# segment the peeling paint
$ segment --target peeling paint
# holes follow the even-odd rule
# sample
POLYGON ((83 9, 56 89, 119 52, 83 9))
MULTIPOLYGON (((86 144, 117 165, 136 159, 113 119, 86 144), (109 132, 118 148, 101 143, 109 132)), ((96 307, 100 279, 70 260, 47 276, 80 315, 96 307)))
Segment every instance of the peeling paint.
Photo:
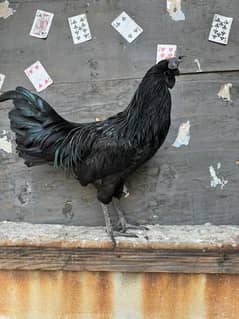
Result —
POLYGON ((126 197, 130 196, 130 192, 129 192, 127 187, 124 183, 123 189, 123 193, 125 198, 128 198, 126 197))
POLYGON ((181 124, 179 128, 177 137, 175 141, 172 145, 173 146, 178 148, 182 146, 183 145, 188 145, 190 140, 190 121, 188 121, 186 122, 181 124))
POLYGON ((181 9, 181 0, 167 0, 167 10, 169 14, 172 19, 172 20, 177 21, 183 21, 185 20, 185 16, 182 10, 181 9))
POLYGON ((239 166, 239 160, 235 160, 235 164, 239 166))
POLYGON ((74 213, 72 211, 72 202, 71 200, 67 200, 64 205, 63 209, 62 210, 63 215, 67 218, 72 219, 74 217, 74 213))
POLYGON ((20 189, 18 195, 17 193, 17 198, 20 203, 20 204, 24 206, 28 204, 31 197, 32 191, 30 183, 26 182, 25 184, 20 186, 20 189))
POLYGON ((4 74, 0 74, 0 91, 2 88, 3 84, 5 80, 5 75, 4 74))
POLYGON ((221 163, 219 162, 218 161, 216 171, 212 165, 211 167, 210 165, 209 170, 211 177, 211 179, 210 184, 212 188, 216 188, 218 184, 219 186, 220 184, 220 188, 223 189, 225 185, 229 184, 228 183, 228 180, 224 180, 226 179, 222 176, 218 176, 220 168, 221 168, 221 163))
POLYGON ((4 130, 0 133, 0 150, 2 150, 7 153, 12 153, 12 144, 8 137, 7 132, 8 131, 4 130))
POLYGON ((9 1, 5 0, 5 1, 0 3, 0 18, 4 18, 5 19, 11 16, 16 11, 11 8, 9 8, 9 1))
POLYGON ((7 136, 3 136, 5 137, 0 138, 0 149, 6 152, 7 153, 12 153, 12 147, 11 142, 8 141, 7 136))
POLYGON ((196 63, 198 70, 197 68, 197 72, 202 72, 201 65, 199 59, 196 58, 194 61, 196 63))
POLYGON ((223 84, 220 89, 217 95, 218 97, 224 101, 231 102, 232 102, 231 97, 230 90, 232 87, 232 83, 225 83, 227 84, 223 84))

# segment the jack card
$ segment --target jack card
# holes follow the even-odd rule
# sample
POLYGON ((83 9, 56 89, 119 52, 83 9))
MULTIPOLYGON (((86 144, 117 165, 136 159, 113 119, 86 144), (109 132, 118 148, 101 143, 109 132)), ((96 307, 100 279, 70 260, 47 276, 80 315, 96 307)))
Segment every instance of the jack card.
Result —
POLYGON ((31 36, 43 39, 47 38, 52 22, 54 15, 55 14, 41 10, 37 10, 32 27, 30 32, 30 36, 31 36))

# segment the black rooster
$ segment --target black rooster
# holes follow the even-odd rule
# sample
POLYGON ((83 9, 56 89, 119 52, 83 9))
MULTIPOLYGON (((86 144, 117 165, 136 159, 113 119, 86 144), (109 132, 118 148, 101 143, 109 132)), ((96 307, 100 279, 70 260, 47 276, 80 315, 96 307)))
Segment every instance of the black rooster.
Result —
POLYGON ((170 125, 171 97, 169 89, 173 88, 175 81, 175 75, 179 74, 178 67, 181 59, 174 58, 167 60, 163 60, 149 69, 140 84, 127 108, 123 111, 103 121, 87 123, 75 123, 64 120, 45 100, 26 89, 17 86, 16 90, 6 92, 0 95, 0 102, 12 99, 15 107, 9 113, 11 128, 16 134, 17 153, 24 159, 28 167, 48 163, 71 171, 83 187, 92 182, 97 190, 97 196, 103 209, 107 231, 115 245, 114 235, 136 236, 134 234, 125 232, 129 227, 117 200, 122 196, 125 181, 130 174, 152 157, 162 144, 167 136, 170 125), (119 217, 119 229, 115 232, 110 221, 108 205, 112 202, 119 217))

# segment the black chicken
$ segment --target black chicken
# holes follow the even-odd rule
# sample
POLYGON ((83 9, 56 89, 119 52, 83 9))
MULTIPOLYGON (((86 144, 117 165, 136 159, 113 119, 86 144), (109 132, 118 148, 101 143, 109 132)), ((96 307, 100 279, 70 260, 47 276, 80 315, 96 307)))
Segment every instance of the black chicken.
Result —
POLYGON ((24 88, 18 87, 12 91, 8 91, 0 95, 0 102, 12 99, 15 107, 9 113, 11 128, 16 134, 17 153, 24 159, 28 167, 48 163, 71 171, 83 187, 92 182, 97 190, 97 196, 102 205, 107 231, 115 245, 114 235, 135 236, 134 234, 126 232, 129 227, 118 201, 122 195, 125 181, 130 174, 152 157, 162 144, 167 136, 170 125, 171 97, 169 89, 173 88, 175 81, 175 75, 179 74, 178 68, 181 58, 173 58, 168 60, 163 60, 149 69, 140 84, 127 108, 123 111, 103 121, 87 123, 75 123, 64 120, 46 101, 24 88), (119 217, 119 226, 116 231, 110 221, 108 205, 112 202, 119 217))

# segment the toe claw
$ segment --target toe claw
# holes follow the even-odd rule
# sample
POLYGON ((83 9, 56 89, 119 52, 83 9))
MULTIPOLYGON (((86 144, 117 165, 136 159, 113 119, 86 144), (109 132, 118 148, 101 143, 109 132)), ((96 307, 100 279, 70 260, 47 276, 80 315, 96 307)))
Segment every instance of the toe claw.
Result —
POLYGON ((143 230, 142 231, 148 230, 150 229, 145 226, 141 225, 136 225, 128 224, 127 222, 125 229, 126 227, 126 231, 128 229, 143 230))
POLYGON ((114 233, 111 229, 110 232, 107 228, 106 231, 106 232, 110 238, 112 242, 114 248, 116 246, 116 242, 115 238, 114 233))
POLYGON ((127 237, 138 238, 138 235, 134 233, 123 232, 119 231, 114 231, 114 236, 121 237, 127 237))

